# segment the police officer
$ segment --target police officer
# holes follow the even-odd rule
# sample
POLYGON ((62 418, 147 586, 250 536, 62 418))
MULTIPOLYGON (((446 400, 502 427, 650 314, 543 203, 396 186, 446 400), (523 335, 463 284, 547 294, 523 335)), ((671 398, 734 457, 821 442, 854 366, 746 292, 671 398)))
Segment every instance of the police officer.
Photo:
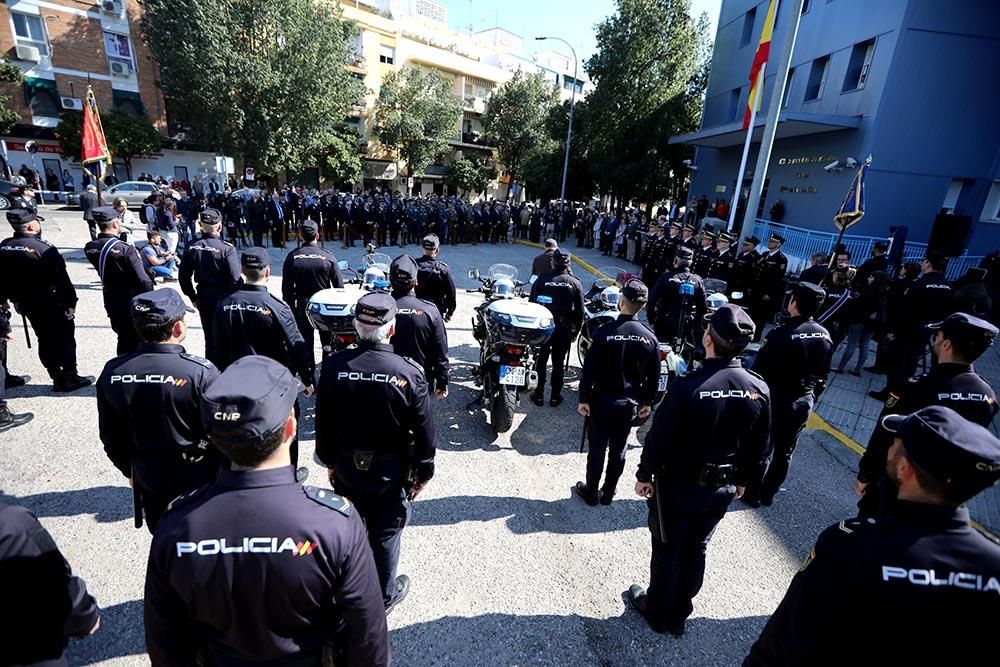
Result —
POLYGON ((415 296, 433 302, 438 308, 445 322, 449 322, 456 308, 456 288, 447 264, 438 259, 440 243, 438 237, 434 234, 428 234, 422 240, 421 244, 423 255, 416 260, 419 272, 415 296))
MULTIPOLYGON (((307 316, 308 301, 315 293, 324 289, 343 287, 343 282, 335 256, 317 244, 319 226, 313 219, 307 219, 300 224, 299 231, 302 241, 302 245, 289 253, 285 259, 282 271, 282 299, 292 308, 298 328, 304 340, 309 359, 309 376, 313 377, 315 368, 314 345, 314 330, 307 316)), ((330 342, 330 335, 321 331, 320 336, 321 346, 328 346, 330 342)))
POLYGON ((743 664, 749 666, 828 664, 977 664, 983 661, 983 651, 996 632, 996 620, 1000 615, 1000 547, 971 527, 968 509, 961 505, 995 483, 1000 474, 1000 443, 989 430, 967 421, 947 407, 932 406, 911 414, 886 416, 881 422, 893 440, 885 469, 899 491, 893 515, 843 521, 824 530, 743 664))
POLYGON ((655 631, 681 635, 693 608, 692 601, 702 586, 708 540, 733 499, 740 496, 747 485, 760 481, 769 456, 770 401, 768 387, 760 377, 743 369, 737 357, 752 339, 754 321, 739 307, 728 303, 711 314, 702 342, 707 354, 703 366, 674 380, 656 413, 645 441, 637 474, 636 494, 647 499, 652 545, 650 583, 648 591, 633 583, 628 592, 633 603, 655 631))
POLYGON ((390 341, 396 353, 413 360, 423 368, 430 392, 440 399, 447 397, 449 371, 448 344, 446 328, 439 311, 433 303, 416 297, 414 291, 418 276, 418 269, 415 261, 407 255, 399 255, 390 266, 389 277, 393 297, 397 304, 396 330, 390 341))
POLYGON ((753 235, 744 238, 740 252, 736 254, 730 278, 729 289, 730 295, 734 292, 742 292, 745 299, 752 303, 752 299, 755 297, 757 289, 756 280, 758 263, 761 256, 757 248, 760 243, 759 239, 753 235))
POLYGON ((757 325, 756 334, 757 341, 762 336, 766 325, 770 323, 781 307, 784 291, 784 282, 787 269, 788 259, 780 249, 786 240, 779 234, 772 232, 767 242, 767 252, 761 254, 756 267, 757 275, 752 312, 757 325))
MULTIPOLYGON (((995 326, 979 318, 963 313, 954 313, 943 321, 930 325, 932 354, 938 360, 927 373, 910 379, 900 392, 890 394, 882 415, 895 413, 908 414, 932 405, 945 405, 973 423, 988 427, 999 410, 996 394, 986 381, 976 373, 973 364, 992 344, 998 332, 995 326)), ((855 490, 862 497, 859 502, 860 516, 867 516, 890 510, 896 492, 885 472, 886 457, 893 440, 891 433, 882 427, 879 418, 860 463, 855 490)))
POLYGON ((208 360, 186 353, 181 345, 187 334, 186 313, 194 311, 186 307, 180 294, 170 287, 138 295, 132 301, 133 324, 143 342, 136 352, 117 357, 107 363, 97 383, 97 403, 100 435, 107 457, 129 481, 136 499, 143 509, 148 530, 153 533, 168 503, 176 496, 214 480, 220 461, 217 451, 206 440, 198 406, 208 385, 219 373, 208 360))
POLYGON ((644 420, 650 414, 658 385, 660 369, 657 340, 646 325, 636 320, 635 316, 645 305, 648 295, 646 287, 640 280, 630 280, 623 286, 620 313, 616 321, 605 324, 596 331, 583 365, 578 412, 588 420, 589 447, 585 482, 576 482, 576 491, 591 507, 599 504, 610 505, 615 494, 618 481, 624 469, 627 438, 635 415, 644 420), (599 500, 597 493, 607 451, 607 467, 599 500))
POLYGON ((201 412, 213 442, 233 463, 231 470, 222 470, 214 483, 173 500, 153 540, 147 569, 144 607, 147 646, 153 665, 318 665, 330 664, 331 645, 344 640, 343 655, 334 654, 336 664, 389 665, 390 655, 385 617, 372 558, 361 519, 353 504, 329 491, 297 484, 288 451, 297 429, 293 408, 299 385, 285 367, 266 357, 252 356, 238 360, 205 389, 201 412), (339 619, 346 621, 346 631, 338 632, 339 619))
POLYGON ((94 380, 93 376, 80 377, 77 372, 76 346, 74 321, 77 298, 75 289, 67 273, 64 259, 56 247, 41 239, 40 219, 35 213, 25 209, 11 209, 5 214, 14 231, 14 235, 0 243, 0 303, 11 301, 17 312, 25 316, 32 326, 37 337, 39 358, 53 380, 53 391, 58 392, 72 392, 92 384, 94 380))
POLYGON ((153 281, 143 267, 142 261, 135 247, 120 240, 121 222, 114 207, 100 207, 93 210, 94 221, 99 231, 97 238, 87 243, 84 249, 87 258, 98 272, 103 284, 104 306, 109 317, 112 329, 118 336, 117 355, 133 352, 139 347, 141 341, 133 326, 131 302, 135 296, 154 289, 153 281))
POLYGON ((582 327, 584 312, 583 290, 580 282, 570 271, 572 255, 558 249, 553 255, 553 270, 539 278, 532 286, 529 301, 543 305, 552 312, 555 328, 547 342, 541 346, 537 358, 538 386, 529 397, 536 406, 543 406, 547 366, 551 354, 552 360, 552 386, 549 405, 555 407, 561 404, 565 366, 571 346, 582 327))
POLYGON ((689 248, 693 251, 698 248, 698 241, 695 237, 696 228, 693 224, 687 223, 682 226, 680 244, 689 248))
POLYGON ((792 289, 792 296, 787 307, 788 318, 769 332, 754 361, 753 370, 767 381, 771 397, 771 442, 773 450, 773 459, 760 485, 752 484, 741 499, 752 508, 761 505, 770 506, 786 477, 797 441, 817 397, 822 391, 830 369, 833 347, 830 333, 821 325, 814 321, 813 316, 825 297, 824 291, 814 283, 796 283, 792 289))
POLYGON ((8 311, 0 306, 0 432, 19 426, 33 419, 33 413, 27 412, 18 414, 10 410, 5 399, 5 392, 8 387, 8 376, 6 365, 7 343, 14 338, 8 311))
POLYGON ((0 642, 3 665, 67 665, 62 656, 70 637, 83 637, 95 633, 100 625, 99 611, 83 580, 73 575, 69 565, 51 536, 27 508, 0 502, 0 588, 3 592, 6 607, 0 627, 0 642))
POLYGON ((729 284, 732 279, 736 260, 736 254, 730 245, 734 239, 732 235, 726 232, 720 233, 716 242, 717 252, 707 276, 709 278, 720 280, 727 283, 727 290, 729 284))
MULTIPOLYGON (((688 247, 682 245, 676 249, 672 270, 662 275, 653 288, 649 299, 648 317, 659 340, 666 342, 687 341, 692 330, 693 323, 702 321, 707 309, 704 290, 701 277, 689 271, 694 252, 688 247)), ((682 349, 678 347, 676 352, 680 353, 682 349)))
POLYGON ((329 478, 336 492, 351 501, 365 522, 377 569, 384 603, 388 612, 408 594, 410 579, 405 575, 396 576, 402 532, 410 517, 411 502, 434 474, 435 433, 427 384, 421 368, 393 352, 389 341, 395 332, 396 302, 388 293, 374 292, 362 296, 356 304, 355 325, 359 339, 358 347, 336 353, 323 361, 316 403, 316 457, 329 470, 329 478))
POLYGON ((692 266, 692 272, 703 277, 707 277, 714 261, 719 253, 715 246, 715 242, 718 236, 715 232, 708 230, 704 230, 701 235, 700 247, 695 250, 695 254, 692 266))
POLYGON ((235 289, 240 277, 239 261, 235 247, 220 238, 223 219, 220 212, 213 208, 207 208, 198 217, 202 232, 201 238, 186 247, 179 273, 179 280, 183 293, 189 297, 199 312, 205 337, 206 357, 210 359, 214 358, 215 337, 212 330, 217 302, 235 289), (192 282, 192 277, 197 284, 197 291, 192 282))

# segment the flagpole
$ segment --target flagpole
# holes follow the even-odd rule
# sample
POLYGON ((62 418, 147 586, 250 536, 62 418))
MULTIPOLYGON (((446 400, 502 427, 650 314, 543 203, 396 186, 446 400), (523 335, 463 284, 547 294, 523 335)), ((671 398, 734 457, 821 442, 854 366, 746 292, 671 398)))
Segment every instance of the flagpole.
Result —
POLYGON ((776 80, 773 88, 756 163, 747 204, 739 232, 742 228, 753 225, 756 219, 756 211, 759 205, 778 122, 787 81, 791 57, 796 39, 804 0, 794 0, 788 9, 791 15, 788 33, 778 63, 776 80))
MULTIPOLYGON (((757 99, 750 102, 751 108, 751 113, 748 126, 746 132, 746 136, 731 206, 727 226, 727 230, 733 230, 736 213, 742 188, 742 183, 748 158, 757 111, 757 99)), ((766 67, 766 61, 761 67, 754 90, 758 91, 758 97, 761 93, 766 67)))

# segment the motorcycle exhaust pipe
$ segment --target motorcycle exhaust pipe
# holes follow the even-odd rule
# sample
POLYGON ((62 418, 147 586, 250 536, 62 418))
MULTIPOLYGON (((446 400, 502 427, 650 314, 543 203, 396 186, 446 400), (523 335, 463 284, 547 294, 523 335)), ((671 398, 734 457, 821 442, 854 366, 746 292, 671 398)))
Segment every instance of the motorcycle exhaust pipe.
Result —
POLYGON ((536 390, 538 383, 538 373, 533 370, 528 372, 527 381, 527 388, 532 391, 536 390))

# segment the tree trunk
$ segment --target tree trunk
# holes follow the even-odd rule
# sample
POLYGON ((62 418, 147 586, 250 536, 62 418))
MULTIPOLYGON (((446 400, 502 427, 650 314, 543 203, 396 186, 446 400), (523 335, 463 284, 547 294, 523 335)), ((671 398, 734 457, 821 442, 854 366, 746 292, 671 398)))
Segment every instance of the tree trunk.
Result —
POLYGON ((126 167, 127 180, 132 181, 132 157, 127 157, 123 159, 124 163, 126 167))

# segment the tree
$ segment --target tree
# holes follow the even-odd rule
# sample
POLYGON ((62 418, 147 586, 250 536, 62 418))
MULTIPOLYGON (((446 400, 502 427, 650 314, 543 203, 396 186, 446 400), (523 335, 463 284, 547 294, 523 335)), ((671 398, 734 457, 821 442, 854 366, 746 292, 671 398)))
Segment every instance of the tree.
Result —
POLYGON ((279 173, 286 170, 298 171, 336 140, 337 123, 346 117, 350 105, 362 93, 362 86, 344 67, 348 54, 348 38, 357 31, 352 23, 342 20, 336 4, 316 0, 144 0, 143 34, 160 69, 161 85, 176 121, 187 127, 188 137, 216 151, 240 157, 261 173, 279 173))
POLYGON ((527 75, 518 70, 513 77, 496 89, 489 98, 483 119, 487 143, 497 146, 497 155, 508 171, 511 187, 521 175, 528 156, 547 138, 544 123, 550 109, 555 105, 558 98, 558 91, 538 73, 527 75))
POLYGON ((447 151, 448 141, 454 137, 462 103, 453 93, 453 83, 434 70, 405 65, 401 70, 389 72, 383 80, 374 111, 374 135, 378 142, 399 160, 406 160, 408 176, 419 175, 437 157, 447 151))
MULTIPOLYGON (((163 138, 150 121, 145 116, 138 116, 118 108, 102 113, 101 119, 109 151, 114 158, 121 159, 125 164, 129 180, 132 176, 132 159, 157 152, 162 148, 163 138)), ((82 142, 83 112, 67 110, 62 112, 55 134, 60 143, 61 154, 78 161, 82 158, 82 142)))
MULTIPOLYGON (((544 121, 545 137, 531 150, 523 168, 525 185, 531 196, 546 201, 559 198, 562 186, 562 176, 565 158, 565 147, 570 101, 551 107, 544 121)), ((566 185, 566 197, 568 201, 587 201, 594 192, 594 181, 587 159, 588 146, 589 110, 586 100, 576 102, 574 113, 574 123, 566 185)))
MULTIPOLYGON (((7 94, 0 93, 0 134, 5 135, 10 131, 20 118, 18 113, 10 108, 11 99, 7 94)), ((18 67, 11 65, 5 61, 0 60, 0 83, 18 84, 23 81, 23 75, 21 71, 18 67)))
POLYGON ((463 197, 470 192, 478 194, 486 190, 490 182, 496 175, 495 167, 490 159, 483 157, 467 157, 463 155, 451 161, 444 179, 451 188, 461 191, 463 197))
POLYGON ((358 145, 359 139, 358 131, 344 123, 338 129, 333 139, 327 148, 319 153, 319 162, 324 178, 338 184, 352 184, 357 182, 361 179, 362 171, 362 163, 358 145))

